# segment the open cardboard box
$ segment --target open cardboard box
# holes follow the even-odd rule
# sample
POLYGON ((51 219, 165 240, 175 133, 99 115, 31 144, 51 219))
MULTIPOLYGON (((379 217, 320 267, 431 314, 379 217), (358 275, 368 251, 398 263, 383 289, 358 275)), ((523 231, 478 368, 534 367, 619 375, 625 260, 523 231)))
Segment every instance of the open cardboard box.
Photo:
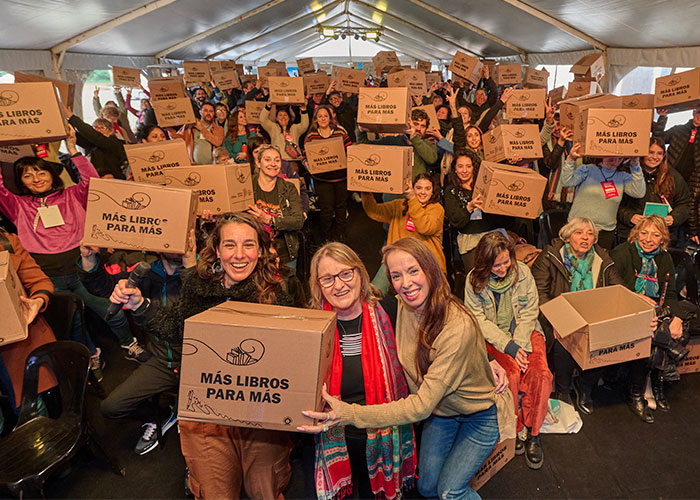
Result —
POLYGON ((179 393, 178 420, 289 431, 296 431, 296 426, 314 423, 302 415, 303 410, 315 409, 320 412, 324 405, 320 390, 331 362, 336 328, 336 316, 334 312, 230 301, 221 304, 185 320, 179 393))
POLYGON ((604 57, 602 53, 593 53, 582 57, 571 67, 570 72, 578 76, 582 76, 594 80, 600 80, 605 72, 604 57))
POLYGON ((0 254, 0 314, 3 318, 2 325, 0 332, 0 346, 24 340, 28 337, 28 327, 24 315, 24 308, 19 297, 26 296, 25 291, 13 265, 9 251, 2 251, 0 254))
POLYGON ((135 182, 150 182, 150 179, 157 178, 162 178, 165 169, 184 166, 189 166, 191 163, 184 139, 175 139, 154 143, 126 144, 124 147, 135 182))
POLYGON ((372 62, 377 73, 377 75, 382 75, 380 74, 387 71, 393 67, 401 66, 399 59, 395 51, 380 51, 372 58, 372 62))
POLYGON ((547 178, 528 168, 501 164, 488 161, 482 161, 477 178, 474 185, 474 191, 482 194, 484 212, 533 219, 537 217, 540 211, 543 193, 547 183, 547 178))
POLYGON ((452 73, 477 85, 482 76, 484 64, 478 59, 460 51, 457 50, 448 68, 452 73))
POLYGON ((687 346, 690 352, 682 362, 677 367, 679 373, 683 374, 700 372, 700 337, 691 337, 690 341, 687 346))
POLYGON ((540 306, 540 310, 552 325, 556 336, 583 370, 649 357, 650 356, 652 332, 649 325, 655 313, 654 307, 622 285, 615 285, 596 289, 565 293, 540 306))
POLYGON ((546 69, 538 70, 529 66, 525 68, 525 74, 523 82, 524 87, 529 88, 541 88, 546 90, 548 86, 548 82, 549 74, 546 69))
POLYGON ((493 477, 509 462, 515 457, 515 438, 501 441, 495 445, 492 451, 482 465, 477 471, 469 484, 472 489, 477 491, 493 477))

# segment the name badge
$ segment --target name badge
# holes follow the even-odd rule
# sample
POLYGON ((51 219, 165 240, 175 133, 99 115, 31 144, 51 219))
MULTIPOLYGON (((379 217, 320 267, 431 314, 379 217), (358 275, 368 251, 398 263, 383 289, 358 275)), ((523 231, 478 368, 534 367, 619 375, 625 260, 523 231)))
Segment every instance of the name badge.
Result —
POLYGON ((410 216, 408 216, 405 226, 405 229, 409 231, 414 232, 416 231, 416 227, 410 216))
POLYGON ((38 214, 41 220, 44 227, 48 229, 49 228, 64 225, 65 223, 58 206, 54 205, 52 206, 42 206, 38 208, 38 214))
POLYGON ((614 198, 618 196, 618 192, 615 184, 613 180, 608 180, 600 182, 603 189, 606 199, 614 198))

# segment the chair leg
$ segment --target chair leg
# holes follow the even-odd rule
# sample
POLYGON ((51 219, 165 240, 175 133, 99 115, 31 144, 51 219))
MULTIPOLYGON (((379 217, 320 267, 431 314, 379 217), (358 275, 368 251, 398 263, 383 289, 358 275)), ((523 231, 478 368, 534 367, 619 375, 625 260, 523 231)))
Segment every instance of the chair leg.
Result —
POLYGON ((119 463, 117 459, 106 451, 101 441, 90 424, 87 424, 86 432, 87 438, 87 443, 94 456, 101 458, 107 462, 115 473, 124 477, 125 475, 125 470, 119 463))
POLYGON ((35 499, 39 498, 44 499, 45 497, 43 489, 43 480, 37 478, 33 480, 23 481, 19 486, 10 488, 13 495, 21 500, 25 498, 30 499, 35 499))

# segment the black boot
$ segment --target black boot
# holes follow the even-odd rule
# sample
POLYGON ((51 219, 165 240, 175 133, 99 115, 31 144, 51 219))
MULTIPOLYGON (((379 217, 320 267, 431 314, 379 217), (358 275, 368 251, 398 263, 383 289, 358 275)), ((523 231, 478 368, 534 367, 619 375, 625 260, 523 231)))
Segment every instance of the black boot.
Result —
POLYGON ((515 456, 519 456, 525 453, 525 445, 529 435, 527 427, 524 427, 522 431, 516 433, 515 456))
POLYGON ((642 419, 646 423, 654 423, 654 417, 652 412, 647 406, 643 395, 644 393, 642 386, 635 384, 631 384, 627 398, 627 405, 633 413, 642 419))
POLYGON ((664 391, 663 382, 661 379, 661 373, 655 370, 651 376, 651 381, 652 391, 657 405, 657 409, 666 412, 670 410, 670 405, 668 401, 665 396, 664 391))
POLYGON ((526 458, 526 462, 528 467, 536 470, 541 468, 543 464, 543 452, 540 437, 540 435, 534 436, 528 433, 528 438, 525 444, 526 458))
POLYGON ((580 383, 580 379, 576 378, 573 383, 574 393, 574 404, 577 410, 581 413, 588 415, 593 414, 593 403, 590 390, 580 383))

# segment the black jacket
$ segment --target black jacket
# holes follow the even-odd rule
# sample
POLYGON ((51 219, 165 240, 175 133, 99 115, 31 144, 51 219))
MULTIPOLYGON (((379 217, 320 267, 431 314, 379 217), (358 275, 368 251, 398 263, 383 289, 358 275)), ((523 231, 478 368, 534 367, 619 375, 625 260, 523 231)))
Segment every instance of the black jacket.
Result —
POLYGON ((74 115, 68 121, 75 128, 77 135, 77 145, 83 148, 90 157, 91 162, 101 177, 110 174, 117 179, 125 179, 121 166, 127 160, 124 148, 124 142, 114 136, 106 137, 84 122, 78 116, 74 115))
POLYGON ((334 108, 336 115, 338 124, 342 126, 347 131, 348 135, 353 143, 357 143, 355 132, 358 109, 356 104, 354 105, 344 97, 339 107, 332 106, 328 100, 328 96, 326 93, 321 102, 323 104, 328 105, 334 108))
POLYGON ((700 166, 700 137, 697 137, 693 144, 689 143, 692 128, 694 128, 692 119, 685 124, 675 126, 668 130, 664 130, 667 122, 667 116, 659 116, 658 121, 653 124, 652 131, 652 136, 660 138, 669 145, 667 153, 667 160, 669 167, 675 168, 683 177, 688 183, 692 191, 691 180, 691 174, 697 171, 700 166), (682 171, 679 167, 678 163, 682 156, 686 147, 694 147, 693 155, 694 161, 693 169, 689 171, 682 171))

